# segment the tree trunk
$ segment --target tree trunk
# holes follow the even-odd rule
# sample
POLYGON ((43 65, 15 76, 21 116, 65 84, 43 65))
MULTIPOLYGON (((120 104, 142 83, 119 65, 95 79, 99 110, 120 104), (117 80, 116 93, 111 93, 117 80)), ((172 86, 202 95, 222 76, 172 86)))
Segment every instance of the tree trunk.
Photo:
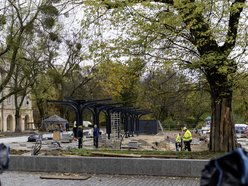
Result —
POLYGON ((228 152, 234 150, 236 147, 236 139, 234 135, 234 128, 232 114, 232 86, 230 82, 231 81, 227 81, 228 78, 222 75, 216 76, 216 74, 209 79, 208 79, 210 83, 211 94, 211 98, 212 114, 210 138, 209 149, 210 151, 219 152, 228 152), (214 80, 215 78, 215 81, 211 81, 214 80))
POLYGON ((18 109, 16 109, 15 120, 16 125, 15 132, 21 132, 21 128, 20 124, 19 120, 20 122, 20 113, 18 109))

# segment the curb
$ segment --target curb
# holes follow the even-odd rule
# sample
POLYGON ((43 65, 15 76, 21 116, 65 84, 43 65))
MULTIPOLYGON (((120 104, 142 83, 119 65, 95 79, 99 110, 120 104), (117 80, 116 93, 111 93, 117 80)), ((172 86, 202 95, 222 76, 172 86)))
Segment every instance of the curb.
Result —
POLYGON ((99 174, 136 175, 161 176, 189 177, 200 177, 202 170, 209 161, 210 160, 184 159, 173 159, 151 158, 142 158, 100 157, 74 157, 40 156, 25 156, 11 155, 10 158, 9 171, 41 172, 61 172, 80 173, 99 174))

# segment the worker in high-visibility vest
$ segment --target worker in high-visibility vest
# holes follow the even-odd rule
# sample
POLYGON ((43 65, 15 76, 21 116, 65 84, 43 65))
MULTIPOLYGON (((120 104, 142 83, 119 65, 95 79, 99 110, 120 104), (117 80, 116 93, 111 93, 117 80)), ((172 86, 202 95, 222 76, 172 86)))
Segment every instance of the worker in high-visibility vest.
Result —
POLYGON ((191 151, 191 148, 192 136, 191 132, 185 127, 183 129, 184 132, 183 137, 183 141, 185 146, 185 150, 191 151))
POLYGON ((177 135, 176 133, 176 140, 175 144, 176 148, 176 151, 179 151, 179 148, 181 148, 181 137, 179 132, 177 135))

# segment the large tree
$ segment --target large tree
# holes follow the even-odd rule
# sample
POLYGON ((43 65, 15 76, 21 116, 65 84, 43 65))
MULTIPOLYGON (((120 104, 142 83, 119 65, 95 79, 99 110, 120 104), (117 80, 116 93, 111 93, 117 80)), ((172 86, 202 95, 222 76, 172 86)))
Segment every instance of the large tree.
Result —
POLYGON ((236 82, 237 88, 234 92, 234 102, 233 106, 234 118, 235 123, 247 123, 248 121, 248 86, 247 82, 248 80, 248 76, 247 72, 243 72, 242 70, 241 74, 238 75, 238 78, 236 82))
POLYGON ((140 91, 139 102, 144 107, 153 111, 155 118, 159 119, 163 123, 165 127, 173 125, 179 127, 176 129, 180 129, 180 126, 186 125, 191 128, 195 127, 200 121, 204 121, 204 116, 206 117, 210 110, 209 103, 209 97, 207 93, 204 89, 204 82, 194 82, 186 75, 176 71, 172 67, 167 64, 162 66, 158 69, 153 70, 147 74, 142 83, 142 87, 140 91))
POLYGON ((20 109, 23 105, 26 96, 30 93, 31 89, 36 82, 37 78, 44 70, 45 63, 53 58, 53 56, 46 56, 46 48, 43 47, 49 37, 50 43, 55 41, 54 37, 56 36, 55 31, 58 16, 61 9, 55 1, 49 1, 43 0, 33 1, 29 0, 25 1, 19 0, 5 0, 0 2, 0 22, 1 36, 0 57, 1 75, 0 92, 4 91, 4 96, 1 97, 0 102, 12 95, 14 96, 16 111, 15 115, 16 127, 17 131, 19 129, 20 113, 20 109))
POLYGON ((238 38, 239 34, 246 36, 244 21, 246 16, 243 10, 246 4, 246 0, 229 0, 225 1, 217 0, 208 0, 204 1, 196 0, 155 0, 151 1, 141 0, 117 1, 104 1, 93 1, 104 5, 102 9, 107 9, 112 15, 122 19, 121 26, 117 22, 118 18, 113 19, 115 24, 122 28, 121 33, 125 30, 124 25, 128 28, 127 34, 132 35, 131 37, 122 37, 125 41, 120 44, 114 43, 120 55, 121 51, 124 56, 131 55, 139 55, 154 62, 163 61, 175 61, 177 66, 195 70, 200 70, 205 76, 209 86, 211 98, 212 120, 210 139, 209 150, 214 151, 230 151, 236 148, 232 114, 232 105, 234 77, 238 68, 238 55, 246 51, 246 41, 238 38), (123 24, 125 22, 129 24, 123 24), (125 48, 125 50, 119 50, 125 48))

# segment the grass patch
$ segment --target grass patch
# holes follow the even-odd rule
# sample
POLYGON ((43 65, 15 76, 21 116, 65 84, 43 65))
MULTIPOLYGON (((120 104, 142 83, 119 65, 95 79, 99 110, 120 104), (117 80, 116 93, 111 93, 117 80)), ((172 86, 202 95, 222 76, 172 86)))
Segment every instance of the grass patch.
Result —
POLYGON ((213 159, 221 156, 225 154, 222 152, 217 152, 201 151, 193 152, 195 151, 190 152, 186 151, 161 151, 155 150, 157 151, 145 150, 119 150, 99 149, 95 150, 81 149, 73 149, 69 151, 66 154, 82 156, 95 156, 94 152, 106 154, 104 153, 107 153, 119 155, 123 154, 126 155, 132 155, 157 156, 167 156, 165 155, 171 156, 175 156, 179 159, 213 159))

